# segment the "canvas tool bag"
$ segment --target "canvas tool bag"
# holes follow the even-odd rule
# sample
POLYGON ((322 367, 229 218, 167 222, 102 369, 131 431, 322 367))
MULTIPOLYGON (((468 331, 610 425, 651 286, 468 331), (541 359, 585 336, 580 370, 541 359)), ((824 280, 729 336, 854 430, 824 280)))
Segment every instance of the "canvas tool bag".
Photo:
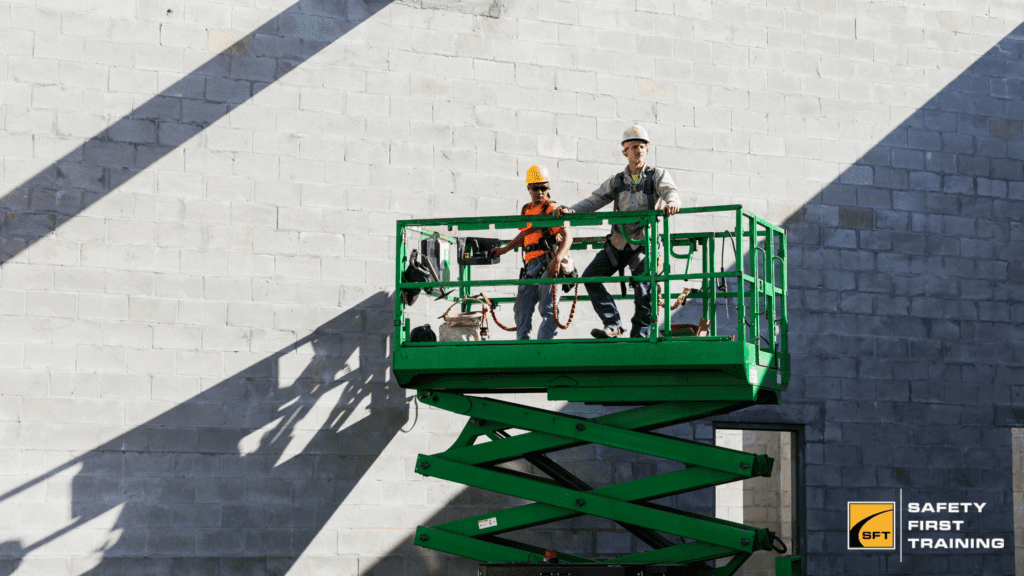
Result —
POLYGON ((485 303, 476 298, 466 298, 455 302, 441 317, 444 321, 439 330, 439 338, 440 342, 464 341, 479 341, 487 338, 487 317, 488 309, 485 303), (475 311, 451 313, 457 305, 467 301, 475 301, 481 304, 481 310, 475 311))

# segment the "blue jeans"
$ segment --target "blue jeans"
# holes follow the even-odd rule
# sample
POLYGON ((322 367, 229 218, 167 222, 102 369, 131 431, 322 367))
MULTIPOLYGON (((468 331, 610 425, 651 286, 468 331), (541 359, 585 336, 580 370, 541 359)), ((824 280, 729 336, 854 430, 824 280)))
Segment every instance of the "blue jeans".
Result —
MULTIPOLYGON (((529 340, 532 327, 532 320, 534 309, 538 303, 542 319, 537 336, 538 339, 553 339, 557 333, 557 326, 553 311, 552 294, 553 285, 519 285, 514 308, 514 313, 517 324, 517 340, 529 340)), ((547 278, 546 268, 550 258, 541 256, 526 263, 526 273, 523 279, 547 278)))
MULTIPOLYGON (((605 246, 583 272, 582 277, 595 277, 610 276, 617 270, 619 265, 626 262, 633 276, 646 273, 644 254, 639 249, 629 252, 615 248, 607 241, 605 246)), ((634 292, 635 311, 632 320, 632 326, 629 336, 644 338, 650 335, 651 312, 650 283, 629 280, 634 292)), ((614 301, 605 284, 599 283, 586 283, 585 287, 596 312, 606 328, 620 326, 620 316, 614 301)))

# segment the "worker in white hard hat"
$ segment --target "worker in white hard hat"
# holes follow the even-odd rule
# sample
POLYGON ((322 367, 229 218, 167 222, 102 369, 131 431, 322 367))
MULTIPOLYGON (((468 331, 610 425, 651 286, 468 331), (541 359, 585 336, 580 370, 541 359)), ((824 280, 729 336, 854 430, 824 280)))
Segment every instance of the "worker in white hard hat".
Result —
MULTIPOLYGON (((521 279, 553 278, 557 276, 561 262, 568 253, 573 239, 567 227, 534 227, 528 223, 510 243, 492 250, 491 255, 500 255, 519 247, 523 247, 524 266, 520 274, 521 279)), ((556 285, 519 285, 514 310, 517 326, 517 340, 529 340, 534 309, 539 305, 542 320, 537 335, 537 339, 553 339, 557 333, 557 324, 554 314, 552 293, 556 285)), ((558 206, 550 198, 550 178, 548 170, 542 166, 536 165, 527 169, 526 184, 532 201, 521 209, 522 216, 551 215, 558 206)))
MULTIPOLYGON (((628 166, 623 171, 609 178, 590 196, 568 208, 559 207, 554 214, 594 212, 610 203, 615 211, 639 211, 656 209, 659 202, 664 202, 664 214, 669 217, 679 211, 681 199, 671 176, 663 169, 645 164, 650 142, 647 131, 638 124, 627 128, 622 137, 622 153, 628 160, 628 166)), ((644 274, 643 222, 629 225, 614 225, 603 249, 583 272, 582 277, 595 277, 610 276, 628 266, 634 276, 644 274)), ((602 283, 587 283, 585 287, 597 313, 605 326, 601 329, 593 329, 592 336, 596 338, 614 338, 624 334, 617 308, 612 297, 602 283)), ((635 306, 630 337, 649 337, 651 320, 650 284, 631 281, 635 306)))

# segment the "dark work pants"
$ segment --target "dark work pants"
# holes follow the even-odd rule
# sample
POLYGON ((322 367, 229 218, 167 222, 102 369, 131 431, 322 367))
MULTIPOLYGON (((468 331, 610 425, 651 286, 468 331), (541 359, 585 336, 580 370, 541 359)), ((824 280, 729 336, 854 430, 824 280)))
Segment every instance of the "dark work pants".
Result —
MULTIPOLYGON (((634 276, 646 273, 643 249, 630 250, 618 250, 607 241, 605 246, 583 272, 582 277, 595 277, 610 276, 617 270, 620 263, 625 262, 634 276)), ((650 283, 630 281, 634 293, 635 311, 633 316, 630 337, 648 338, 650 332, 651 314, 650 283)), ((585 287, 596 312, 606 328, 620 326, 620 316, 614 301, 605 284, 599 283, 586 283, 585 287)))

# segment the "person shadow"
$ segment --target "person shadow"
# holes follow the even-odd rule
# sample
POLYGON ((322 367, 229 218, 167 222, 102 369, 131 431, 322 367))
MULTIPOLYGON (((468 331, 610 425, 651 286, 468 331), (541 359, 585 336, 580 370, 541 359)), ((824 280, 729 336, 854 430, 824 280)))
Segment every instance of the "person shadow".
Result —
POLYGON ((11 575, 20 567, 26 555, 106 514, 117 514, 112 530, 98 538, 99 563, 82 573, 87 576, 162 574, 284 574, 293 566, 409 419, 409 403, 405 394, 388 376, 384 353, 389 334, 372 332, 374 326, 389 326, 394 297, 380 291, 322 325, 315 331, 147 422, 0 496, 0 504, 79 466, 71 481, 71 523, 33 542, 9 540, 0 544, 0 575, 11 575), (286 373, 301 358, 306 364, 295 378, 286 373), (300 353, 312 351, 307 360, 300 353))

